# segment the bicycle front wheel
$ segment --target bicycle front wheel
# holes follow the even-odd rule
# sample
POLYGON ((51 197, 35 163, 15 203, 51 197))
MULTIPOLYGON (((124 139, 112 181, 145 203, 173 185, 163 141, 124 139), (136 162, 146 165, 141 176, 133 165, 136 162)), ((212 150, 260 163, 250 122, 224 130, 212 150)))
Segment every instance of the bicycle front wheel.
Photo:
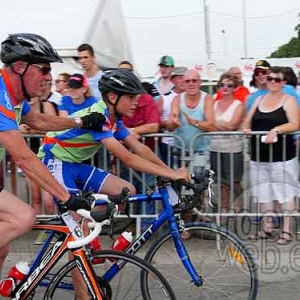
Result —
MULTIPOLYGON (((98 283, 101 288, 101 292, 104 300, 143 299, 176 299, 171 287, 164 277, 152 266, 144 260, 131 254, 117 251, 103 250, 92 254, 92 259, 104 260, 104 263, 94 264, 93 268, 97 276, 98 283), (107 280, 107 271, 114 263, 118 264, 123 262, 126 264, 113 275, 111 279, 107 280), (140 287, 140 276, 143 271, 147 276, 148 290, 142 294, 140 287)), ((72 274, 75 270, 76 264, 74 260, 64 265, 51 281, 45 295, 44 299, 49 300, 61 300, 74 299, 75 292, 74 291, 77 287, 73 283, 72 274)), ((78 291, 88 291, 80 274, 78 273, 80 277, 80 283, 76 285, 79 286, 78 291)), ((95 299, 88 293, 87 297, 82 299, 95 299)))
MULTIPOLYGON (((257 270, 256 265, 248 247, 232 233, 225 229, 214 224, 202 223, 191 223, 185 225, 186 231, 184 243, 189 257, 194 267, 203 280, 203 285, 198 287, 193 283, 190 276, 185 269, 177 253, 171 233, 167 233, 161 237, 151 246, 146 255, 145 259, 157 268, 169 282, 173 289, 178 299, 237 299, 241 300, 250 299, 256 299, 258 288, 257 270)), ((141 284, 142 290, 151 288, 147 285, 147 276, 142 276, 141 284)))

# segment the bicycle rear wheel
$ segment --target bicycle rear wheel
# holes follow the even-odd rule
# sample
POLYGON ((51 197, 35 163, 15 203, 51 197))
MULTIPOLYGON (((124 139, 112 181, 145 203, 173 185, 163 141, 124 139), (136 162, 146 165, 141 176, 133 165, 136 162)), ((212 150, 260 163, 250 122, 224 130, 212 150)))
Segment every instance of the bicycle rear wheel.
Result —
MULTIPOLYGON (((157 268, 169 282, 173 289, 178 299, 237 299, 241 300, 250 299, 256 299, 258 288, 257 270, 256 265, 248 247, 232 233, 214 224, 202 223, 191 223, 185 225, 186 230, 190 237, 183 241, 189 256, 194 267, 203 279, 203 285, 199 287, 195 286, 177 254, 171 234, 167 233, 161 237, 151 246, 146 255, 145 259, 157 268)), ((141 286, 142 290, 151 288, 147 284, 147 273, 141 279, 141 286)))
MULTIPOLYGON (((176 299, 176 298, 170 286, 164 277, 152 266, 144 260, 131 254, 115 251, 105 250, 93 253, 92 258, 101 258, 105 260, 105 262, 92 266, 98 278, 98 282, 101 287, 102 293, 106 295, 102 299, 109 300, 142 299, 176 299), (111 280, 105 280, 105 273, 114 263, 109 260, 123 260, 126 264, 113 276, 111 280), (149 290, 142 294, 140 287, 140 279, 141 271, 146 274, 147 274, 149 290)), ((76 267, 75 261, 73 260, 64 265, 52 280, 46 292, 44 299, 49 300, 61 300, 74 299, 74 290, 72 280, 71 273, 76 267)), ((86 287, 82 286, 79 288, 83 289, 86 287)))

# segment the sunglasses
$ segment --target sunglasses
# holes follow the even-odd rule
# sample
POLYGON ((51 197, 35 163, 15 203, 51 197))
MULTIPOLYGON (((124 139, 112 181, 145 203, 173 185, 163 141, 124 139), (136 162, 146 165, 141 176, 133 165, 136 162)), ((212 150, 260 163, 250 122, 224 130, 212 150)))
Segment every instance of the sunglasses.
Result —
POLYGON ((31 64, 31 65, 36 67, 39 68, 43 75, 46 75, 50 73, 52 69, 51 68, 50 66, 44 66, 37 64, 31 64))
POLYGON ((265 75, 268 73, 268 70, 255 70, 254 72, 254 76, 265 75))
POLYGON ((188 84, 191 83, 197 83, 198 81, 198 79, 188 79, 183 81, 188 84))
POLYGON ((274 81, 276 83, 280 83, 284 80, 282 78, 278 77, 276 77, 268 76, 267 79, 268 82, 270 82, 274 81))
POLYGON ((220 83, 219 86, 221 88, 225 88, 223 87, 230 88, 234 88, 234 84, 230 84, 220 83))

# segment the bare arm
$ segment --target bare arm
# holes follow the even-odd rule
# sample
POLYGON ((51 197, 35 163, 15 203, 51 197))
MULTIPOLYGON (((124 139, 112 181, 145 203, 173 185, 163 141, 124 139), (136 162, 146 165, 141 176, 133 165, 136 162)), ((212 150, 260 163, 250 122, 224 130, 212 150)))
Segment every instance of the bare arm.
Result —
POLYGON ((171 113, 169 117, 168 128, 168 129, 172 131, 181 126, 181 124, 179 119, 180 107, 179 109, 180 99, 180 95, 177 95, 173 100, 171 106, 171 113))
POLYGON ((30 128, 35 129, 41 131, 55 131, 67 129, 71 128, 76 127, 76 124, 73 118, 66 118, 62 117, 49 115, 45 114, 42 114, 33 110, 30 111, 30 112, 21 118, 21 123, 27 124, 30 128))
POLYGON ((1 144, 5 147, 12 157, 18 167, 20 167, 26 175, 29 178, 42 188, 49 192, 51 194, 64 202, 69 199, 70 195, 54 178, 48 170, 32 151, 28 147, 22 135, 19 131, 15 130, 9 130, 0 132, 0 140, 1 144))
POLYGON ((145 124, 138 126, 137 126, 133 128, 129 128, 130 130, 134 130, 134 132, 140 135, 153 133, 157 133, 159 129, 159 124, 157 123, 147 123, 149 124, 145 124))
POLYGON ((160 160, 158 156, 154 153, 153 152, 150 148, 134 138, 134 136, 130 135, 124 140, 126 146, 131 149, 132 149, 134 153, 150 161, 155 164, 165 167, 169 168, 168 166, 164 164, 164 162, 160 160))
POLYGON ((194 126, 204 131, 213 131, 215 130, 214 123, 214 114, 213 107, 214 101, 211 95, 206 95, 204 106, 204 112, 205 120, 201 121, 200 120, 192 119, 187 113, 183 113, 186 118, 189 125, 194 126))
POLYGON ((190 180, 188 174, 186 170, 176 171, 166 167, 157 165, 150 161, 130 152, 119 142, 113 138, 106 138, 101 141, 104 146, 127 166, 141 172, 144 172, 149 174, 153 174, 153 175, 166 177, 174 180, 182 178, 186 180, 190 180))
POLYGON ((244 105, 241 103, 236 109, 234 112, 233 118, 228 122, 224 121, 215 123, 215 126, 217 130, 234 131, 238 129, 242 121, 244 114, 244 105))
POLYGON ((68 117, 68 115, 69 115, 67 111, 61 110, 59 110, 58 113, 59 116, 62 117, 68 117))
POLYGON ((296 131, 298 130, 299 118, 299 108, 297 104, 296 99, 293 97, 288 97, 284 105, 284 109, 286 113, 288 119, 288 123, 283 124, 279 126, 276 126, 277 131, 282 134, 296 131))
POLYGON ((249 131, 251 128, 251 121, 255 111, 261 98, 262 97, 258 97, 255 101, 251 107, 250 111, 247 114, 245 118, 243 124, 242 122, 242 126, 245 131, 249 131))

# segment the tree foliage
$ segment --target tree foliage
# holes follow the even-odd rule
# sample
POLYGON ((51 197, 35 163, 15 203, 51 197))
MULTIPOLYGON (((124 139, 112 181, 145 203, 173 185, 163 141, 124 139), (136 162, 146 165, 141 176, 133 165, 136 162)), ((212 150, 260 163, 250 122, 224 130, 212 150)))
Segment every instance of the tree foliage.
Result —
MULTIPOLYGON (((297 37, 295 37, 291 38, 289 42, 281 46, 275 51, 271 53, 270 58, 283 58, 296 57, 300 57, 300 24, 298 24, 295 28, 296 34, 297 32, 297 37)), ((298 15, 299 19, 300 17, 300 12, 298 15)))

